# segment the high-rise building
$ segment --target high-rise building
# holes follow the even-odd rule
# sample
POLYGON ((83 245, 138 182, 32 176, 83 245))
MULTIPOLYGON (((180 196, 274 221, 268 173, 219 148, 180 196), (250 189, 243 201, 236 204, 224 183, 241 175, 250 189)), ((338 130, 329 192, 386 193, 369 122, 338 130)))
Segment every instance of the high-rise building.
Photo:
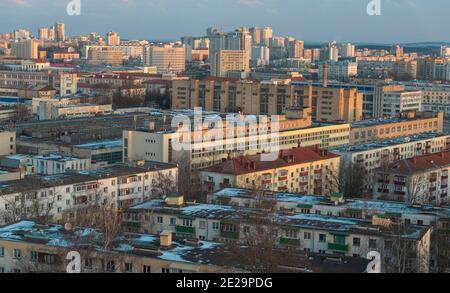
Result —
POLYGON ((450 46, 444 45, 446 46, 442 46, 440 52, 440 57, 446 58, 450 58, 450 46))
POLYGON ((146 46, 144 49, 144 64, 150 66, 154 66, 157 68, 157 72, 162 73, 181 73, 185 71, 185 64, 186 60, 185 53, 185 49, 184 45, 181 46, 177 45, 168 44, 160 46, 146 46))
POLYGON ((212 54, 211 63, 211 76, 224 77, 228 76, 228 72, 233 72, 250 73, 250 65, 249 50, 220 50, 212 54))
POLYGON ((397 57, 403 57, 404 55, 404 51, 402 47, 398 44, 397 44, 393 46, 391 50, 391 54, 393 54, 397 57))
POLYGON ((252 49, 251 60, 252 66, 256 67, 269 65, 270 59, 270 50, 268 47, 264 46, 254 46, 252 49))
POLYGON ((64 41, 65 39, 65 27, 64 23, 57 23, 56 26, 56 40, 59 41, 64 41))
POLYGON ((397 80, 404 81, 411 80, 415 80, 417 77, 417 61, 415 60, 407 59, 403 59, 393 63, 393 77, 397 80))
POLYGON ((38 49, 39 43, 37 40, 31 39, 32 40, 28 40, 16 42, 11 44, 11 53, 15 56, 19 58, 28 59, 38 59, 38 49))
POLYGON ((345 44, 341 44, 339 48, 339 51, 342 58, 351 58, 355 57, 355 47, 353 44, 349 43, 343 43, 345 44))
POLYGON ((19 29, 14 32, 14 39, 18 41, 25 40, 29 39, 30 37, 30 32, 24 29, 19 29))
POLYGON ((339 58, 339 50, 336 41, 333 41, 329 43, 327 49, 327 57, 326 55, 327 60, 337 62, 339 58))
MULTIPOLYGON (((347 60, 343 61, 339 61, 335 62, 329 61, 324 63, 328 65, 327 75, 329 80, 344 81, 344 82, 349 81, 350 78, 357 75, 358 64, 355 62, 351 62, 347 60)), ((325 66, 319 65, 319 78, 323 80, 325 72, 324 71, 324 67, 325 66)))
POLYGON ((252 44, 257 46, 261 44, 261 41, 262 33, 261 29, 257 27, 254 27, 250 29, 250 33, 252 37, 253 42, 254 43, 252 44))
POLYGON ((51 41, 55 41, 56 37, 56 31, 55 26, 51 26, 49 30, 49 40, 51 41))
POLYGON ((108 32, 107 37, 107 44, 110 46, 115 46, 120 45, 120 36, 115 32, 108 32))
POLYGON ((304 44, 304 42, 299 40, 293 40, 295 41, 290 41, 288 44, 288 54, 289 58, 303 58, 304 44))
POLYGON ((272 28, 268 27, 266 27, 262 29, 261 38, 261 42, 266 46, 270 46, 270 41, 273 36, 273 32, 272 28))
POLYGON ((41 27, 39 30, 38 35, 39 39, 43 41, 47 40, 49 37, 49 32, 48 28, 44 27, 41 27))

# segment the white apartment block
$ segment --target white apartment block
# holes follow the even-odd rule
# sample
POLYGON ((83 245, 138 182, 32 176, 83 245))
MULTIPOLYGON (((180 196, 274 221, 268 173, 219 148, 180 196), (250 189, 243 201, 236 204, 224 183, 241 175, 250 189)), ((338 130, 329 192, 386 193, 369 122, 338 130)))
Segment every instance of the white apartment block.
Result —
MULTIPOLYGON (((358 72, 358 63, 354 62, 346 61, 339 61, 335 62, 328 62, 328 80, 345 81, 343 82, 349 81, 350 78, 356 76, 358 72)), ((319 64, 319 76, 323 81, 324 75, 324 68, 323 64, 319 64)))
POLYGON ((158 187, 158 179, 162 174, 171 179, 176 186, 178 178, 178 167, 174 165, 148 162, 145 166, 132 168, 127 166, 118 165, 100 169, 82 171, 76 174, 65 174, 46 176, 33 176, 20 180, 3 183, 0 192, 0 225, 39 215, 50 215, 55 221, 60 220, 64 213, 71 213, 77 209, 86 207, 100 201, 110 204, 112 208, 122 208, 160 196, 162 191, 158 187))
POLYGON ((168 44, 160 46, 146 46, 144 49, 144 64, 147 66, 155 66, 158 73, 181 73, 185 71, 186 54, 184 46, 172 45, 166 45, 168 44))
POLYGON ((0 156, 12 155, 16 153, 16 133, 14 132, 4 131, 0 131, 0 156))
POLYGON ((383 117, 398 117, 400 113, 407 111, 422 111, 422 107, 423 95, 422 91, 400 91, 396 92, 388 92, 384 93, 383 97, 382 108, 382 113, 383 117))
MULTIPOLYGON (((361 167, 366 172, 365 177, 372 179, 374 175, 374 170, 381 167, 386 166, 393 162, 429 154, 439 153, 450 149, 450 136, 437 133, 426 133, 408 137, 403 137, 363 144, 348 146, 333 150, 333 152, 341 156, 341 166, 344 170, 351 165, 361 167)), ((372 190, 373 182, 367 180, 365 190, 372 190)))
MULTIPOLYGON (((145 160, 167 162, 177 162, 185 157, 189 160, 191 167, 195 170, 212 166, 220 163, 230 155, 234 157, 240 155, 253 155, 264 152, 268 152, 272 150, 268 145, 275 142, 274 137, 266 128, 266 133, 251 132, 247 131, 250 127, 246 126, 235 127, 228 131, 234 131, 239 137, 222 138, 209 141, 204 140, 206 131, 189 132, 185 135, 192 136, 190 151, 176 151, 173 147, 173 142, 184 135, 182 131, 153 131, 147 130, 123 131, 124 147, 124 162, 130 162, 145 160)), ((302 128, 293 127, 295 124, 295 120, 284 120, 287 126, 281 127, 277 138, 279 150, 285 150, 300 146, 305 147, 318 145, 323 148, 333 148, 347 145, 349 141, 350 124, 327 125, 302 128)))
POLYGON ((57 155, 50 154, 48 155, 36 156, 32 158, 32 162, 34 170, 37 174, 46 175, 62 174, 62 173, 79 171, 91 169, 91 159, 57 155))

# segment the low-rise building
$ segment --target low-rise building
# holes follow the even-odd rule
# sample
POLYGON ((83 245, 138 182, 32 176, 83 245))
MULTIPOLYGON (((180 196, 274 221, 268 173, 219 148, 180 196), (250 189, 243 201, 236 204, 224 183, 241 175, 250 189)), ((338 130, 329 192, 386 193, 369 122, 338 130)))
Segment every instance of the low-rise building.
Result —
POLYGON ((431 204, 439 206, 450 203, 449 196, 449 183, 448 179, 450 167, 450 152, 446 151, 440 153, 421 156, 394 162, 383 168, 376 169, 374 179, 375 181, 373 191, 374 197, 379 198, 384 198, 416 204, 431 204))
POLYGON ((66 146, 61 146, 59 149, 62 153, 75 156, 79 156, 87 158, 90 158, 92 167, 99 167, 111 165, 123 162, 123 141, 120 137, 120 139, 110 140, 105 140, 93 141, 81 144, 66 146))
POLYGON ((309 148, 298 148, 279 152, 279 156, 277 160, 271 161, 265 161, 261 160, 261 155, 247 156, 226 159, 220 164, 200 171, 200 175, 204 190, 209 192, 218 190, 225 187, 251 188, 259 190, 263 190, 283 192, 296 192, 304 194, 331 194, 338 191, 337 183, 339 179, 340 156, 317 147, 311 147, 309 148))
POLYGON ((196 243, 191 243, 174 240, 169 232, 157 235, 141 234, 118 234, 114 237, 115 243, 111 246, 106 246, 104 242, 91 240, 104 238, 104 233, 89 227, 75 228, 67 230, 65 226, 57 224, 40 224, 33 221, 21 221, 0 228, 0 273, 66 273, 68 264, 64 261, 69 253, 75 250, 80 253, 81 259, 80 269, 81 273, 205 273, 244 272, 237 263, 227 263, 224 256, 220 257, 220 252, 224 251, 223 244, 214 242, 200 241, 196 243), (88 243, 79 247, 81 242, 88 243))
POLYGON ((383 261, 381 265, 384 272, 397 270, 394 264, 397 259, 396 253, 407 247, 409 252, 407 258, 407 264, 403 267, 406 271, 429 272, 432 228, 422 226, 410 225, 403 229, 392 219, 375 216, 371 221, 292 212, 290 213, 269 212, 263 208, 254 209, 250 208, 225 205, 205 204, 185 204, 178 198, 165 201, 155 200, 136 205, 124 211, 124 226, 127 231, 138 233, 142 231, 171 231, 178 237, 191 239, 210 240, 228 243, 246 243, 252 235, 257 235, 255 231, 264 227, 277 236, 277 244, 281 247, 288 247, 309 253, 317 253, 323 255, 335 255, 359 257, 364 257, 371 251, 379 252, 383 261), (397 245, 396 240, 401 235, 402 245, 397 245))
POLYGON ((382 117, 398 117, 402 112, 409 111, 422 111, 423 109, 422 105, 423 101, 423 92, 419 91, 397 91, 395 92, 388 92, 384 93, 383 97, 382 106, 382 117))
POLYGON ((424 133, 443 133, 443 126, 444 116, 442 112, 435 114, 431 112, 407 112, 402 114, 397 118, 365 120, 358 122, 351 123, 350 140, 350 145, 368 143, 380 140, 392 139, 397 137, 412 136, 424 133))
POLYGON ((450 136, 439 133, 425 133, 413 136, 401 137, 387 140, 377 141, 369 143, 347 146, 332 150, 335 153, 341 155, 341 170, 351 170, 354 166, 364 172, 365 184, 364 190, 372 193, 373 185, 373 170, 387 165, 393 162, 418 156, 437 153, 450 149, 450 136))
POLYGON ((12 155, 16 153, 16 134, 15 132, 5 131, 0 131, 0 156, 11 155, 12 155))
POLYGON ((170 180, 170 184, 176 189, 178 177, 178 167, 175 165, 151 162, 147 162, 142 167, 130 167, 122 165, 118 165, 97 169, 80 171, 76 173, 71 173, 43 176, 33 175, 21 180, 9 181, 1 184, 0 193, 0 223, 10 223, 22 219, 39 217, 45 215, 59 221, 64 215, 68 215, 81 208, 85 208, 103 199, 114 208, 122 208, 145 201, 158 196, 167 191, 161 189, 159 179, 163 175, 170 180))
POLYGON ((242 123, 235 124, 226 122, 223 128, 223 138, 211 139, 211 129, 206 124, 201 130, 193 131, 182 129, 172 129, 170 125, 164 131, 153 128, 145 128, 123 132, 124 146, 124 161, 129 162, 145 160, 168 162, 177 162, 180 158, 187 159, 192 169, 196 170, 219 164, 224 159, 241 155, 254 155, 259 153, 283 150, 288 150, 299 146, 306 147, 318 145, 322 148, 330 148, 342 146, 349 144, 348 138, 349 124, 311 124, 310 116, 301 114, 305 111, 301 109, 296 116, 278 116, 278 132, 269 133, 271 121, 270 117, 266 128, 262 122, 257 130, 245 120, 245 116, 237 116, 242 123), (191 137, 190 142, 191 146, 180 151, 174 149, 173 142, 185 137, 191 137), (234 132, 234 137, 229 135, 234 132))
POLYGON ((70 172, 76 172, 91 169, 91 158, 71 157, 62 155, 52 154, 36 156, 32 158, 33 167, 37 175, 38 174, 45 175, 49 175, 60 174, 70 172))

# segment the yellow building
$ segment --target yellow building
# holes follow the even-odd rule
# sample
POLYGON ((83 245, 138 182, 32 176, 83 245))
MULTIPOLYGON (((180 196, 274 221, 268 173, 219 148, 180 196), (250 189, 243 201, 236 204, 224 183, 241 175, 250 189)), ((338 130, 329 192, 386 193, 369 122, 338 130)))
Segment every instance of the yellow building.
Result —
POLYGON ((246 73, 250 72, 250 57, 249 50, 220 50, 211 54, 211 76, 222 77, 226 77, 229 72, 237 72, 246 73))
POLYGON ((367 120, 351 124, 350 139, 350 144, 358 144, 367 143, 375 141, 415 135, 423 133, 438 133, 443 131, 444 115, 441 111, 437 115, 431 112, 402 112, 400 118, 367 120))
POLYGON ((13 43, 11 45, 11 54, 19 58, 28 59, 38 59, 38 49, 39 43, 37 40, 31 39, 33 40, 29 40, 13 43))
POLYGON ((309 147, 280 151, 278 159, 274 161, 265 161, 261 160, 261 155, 249 156, 243 156, 224 160, 221 164, 205 169, 201 171, 201 180, 205 191, 212 192, 223 188, 230 187, 246 188, 276 192, 294 192, 302 194, 329 195, 338 191, 340 156, 317 147, 309 147))
POLYGON ((346 89, 342 88, 314 87, 312 91, 312 106, 313 120, 325 122, 345 122, 349 123, 362 120, 363 113, 363 94, 358 92, 359 91, 355 88, 346 89))
POLYGON ((123 52, 111 49, 111 48, 106 47, 102 47, 100 48, 91 48, 89 51, 88 58, 88 62, 91 64, 100 65, 105 64, 115 66, 119 66, 123 64, 123 59, 124 55, 123 52))

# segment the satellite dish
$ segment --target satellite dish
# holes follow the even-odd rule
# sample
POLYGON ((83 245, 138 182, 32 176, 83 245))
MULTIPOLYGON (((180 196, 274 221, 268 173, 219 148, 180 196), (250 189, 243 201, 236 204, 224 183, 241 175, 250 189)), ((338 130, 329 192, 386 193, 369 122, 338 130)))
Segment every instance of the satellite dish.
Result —
POLYGON ((71 231, 72 229, 72 224, 71 223, 67 223, 64 225, 64 229, 67 231, 71 231))

